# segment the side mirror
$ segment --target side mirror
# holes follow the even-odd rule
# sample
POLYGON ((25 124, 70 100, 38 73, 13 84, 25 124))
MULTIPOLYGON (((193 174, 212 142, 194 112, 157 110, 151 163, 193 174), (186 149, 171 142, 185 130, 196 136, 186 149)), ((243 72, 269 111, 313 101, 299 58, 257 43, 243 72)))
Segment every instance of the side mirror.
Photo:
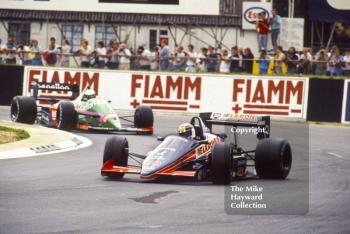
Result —
POLYGON ((157 141, 161 141, 161 142, 165 140, 165 137, 159 136, 157 137, 157 141))

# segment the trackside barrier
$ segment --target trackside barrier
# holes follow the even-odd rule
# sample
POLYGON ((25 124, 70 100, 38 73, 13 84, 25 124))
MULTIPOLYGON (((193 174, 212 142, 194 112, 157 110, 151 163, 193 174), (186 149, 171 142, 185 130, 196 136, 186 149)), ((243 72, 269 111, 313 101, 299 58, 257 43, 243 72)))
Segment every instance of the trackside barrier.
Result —
POLYGON ((350 123, 350 80, 345 80, 344 85, 344 94, 343 99, 342 116, 342 123, 350 123))
POLYGON ((343 97, 344 80, 329 79, 319 79, 315 78, 310 80, 310 85, 308 103, 307 121, 332 122, 341 122, 343 97))
MULTIPOLYGON (((197 113, 210 111, 217 112, 232 112, 237 114, 260 115, 270 115, 276 118, 299 119, 306 119, 308 98, 308 89, 309 79, 304 77, 265 77, 237 75, 202 74, 131 71, 120 71, 80 69, 49 67, 35 67, 27 66, 24 73, 23 94, 28 96, 33 81, 59 83, 73 83, 78 85, 82 91, 87 85, 94 89, 100 97, 111 101, 113 108, 129 110, 133 109, 140 105, 149 105, 155 110, 197 113)), ((61 91, 42 92, 38 94, 45 97, 63 97, 68 94, 61 91)))
POLYGON ((13 97, 22 93, 23 76, 24 68, 23 66, 1 65, 0 66, 0 83, 1 81, 0 90, 0 105, 9 105, 13 97))

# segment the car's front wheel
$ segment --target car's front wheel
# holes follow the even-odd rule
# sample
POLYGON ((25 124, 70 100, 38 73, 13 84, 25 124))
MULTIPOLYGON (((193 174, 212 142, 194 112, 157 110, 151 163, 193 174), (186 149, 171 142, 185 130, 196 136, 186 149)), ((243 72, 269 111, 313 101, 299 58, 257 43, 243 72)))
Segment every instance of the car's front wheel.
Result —
POLYGON ((139 128, 144 128, 153 127, 154 118, 152 109, 148 106, 140 106, 135 110, 134 117, 134 122, 136 127, 139 128))
POLYGON ((291 147, 287 140, 281 139, 273 139, 267 138, 259 141, 256 148, 255 159, 255 167, 257 174, 260 178, 271 179, 285 179, 288 175, 291 169, 292 161, 292 152, 291 147))
MULTIPOLYGON (((121 136, 115 136, 108 138, 108 139, 105 144, 104 152, 103 157, 103 166, 108 160, 113 160, 115 166, 118 166, 127 167, 128 164, 129 148, 128 142, 126 138, 121 136)), ((102 172, 102 176, 107 176, 113 178, 122 178, 124 175, 124 173, 106 173, 102 172)))
POLYGON ((17 96, 12 99, 11 104, 10 113, 11 111, 11 120, 15 122, 30 124, 34 124, 35 121, 37 117, 37 107, 35 99, 33 97, 17 96))

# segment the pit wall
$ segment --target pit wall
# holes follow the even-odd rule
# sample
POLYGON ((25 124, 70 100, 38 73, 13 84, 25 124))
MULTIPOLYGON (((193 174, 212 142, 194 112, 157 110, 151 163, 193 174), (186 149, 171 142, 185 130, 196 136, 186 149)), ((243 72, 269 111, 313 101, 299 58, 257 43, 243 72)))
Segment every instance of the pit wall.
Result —
MULTIPOLYGON (((12 97, 20 94, 29 95, 32 81, 59 83, 73 83, 78 85, 82 91, 87 85, 95 90, 99 97, 111 101, 112 108, 119 109, 132 110, 140 105, 148 105, 157 111, 187 113, 197 113, 210 111, 251 115, 269 115, 276 119, 299 120, 346 123, 350 123, 350 80, 300 77, 292 77, 236 75, 229 74, 225 75, 217 74, 158 72, 130 71, 88 69, 72 68, 17 66, 9 66, 1 65, 0 70, 0 79, 2 83, 0 87, 0 105, 9 105, 12 97)), ((53 97, 67 97, 70 93, 56 92, 41 92, 40 96, 53 97)))

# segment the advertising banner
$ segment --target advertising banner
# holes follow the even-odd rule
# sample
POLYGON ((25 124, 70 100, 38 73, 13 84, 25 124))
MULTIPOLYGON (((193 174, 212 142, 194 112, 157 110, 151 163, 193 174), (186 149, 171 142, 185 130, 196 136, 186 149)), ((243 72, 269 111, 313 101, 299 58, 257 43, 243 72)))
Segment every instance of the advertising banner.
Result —
MULTIPOLYGON (((36 67, 26 67, 24 74, 24 95, 30 95, 32 81, 56 83, 66 83, 78 85, 82 91, 87 85, 94 89, 100 98, 110 100, 113 108, 131 110, 140 105, 149 105, 155 110, 188 112, 192 113, 207 112, 232 112, 236 114, 267 115, 298 119, 306 119, 306 113, 308 93, 308 79, 297 77, 262 77, 256 76, 234 75, 175 73, 131 71, 91 70, 83 69, 36 67)), ((49 97, 63 97, 69 95, 62 91, 56 91, 46 92, 40 91, 39 95, 49 97)))

